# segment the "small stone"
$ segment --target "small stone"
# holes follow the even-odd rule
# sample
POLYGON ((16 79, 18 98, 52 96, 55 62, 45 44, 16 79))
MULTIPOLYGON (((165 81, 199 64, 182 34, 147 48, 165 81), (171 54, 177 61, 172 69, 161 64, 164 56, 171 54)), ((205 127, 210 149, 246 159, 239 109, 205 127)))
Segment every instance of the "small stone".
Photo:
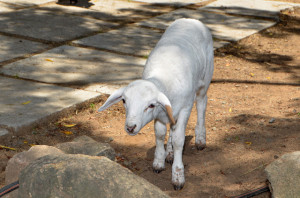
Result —
POLYGON ((132 162, 126 160, 123 162, 126 167, 130 166, 132 163, 132 162))
POLYGON ((1 128, 0 131, 0 136, 1 136, 5 135, 9 133, 10 132, 6 129, 1 128))
POLYGON ((270 138, 266 138, 266 140, 269 144, 270 143, 274 141, 270 138))
POLYGON ((110 137, 104 142, 108 143, 113 141, 115 139, 111 137, 110 137))
POLYGON ((275 118, 271 118, 269 121, 269 123, 274 123, 275 122, 275 118))
POLYGON ((215 131, 218 129, 216 127, 212 127, 212 130, 215 131))

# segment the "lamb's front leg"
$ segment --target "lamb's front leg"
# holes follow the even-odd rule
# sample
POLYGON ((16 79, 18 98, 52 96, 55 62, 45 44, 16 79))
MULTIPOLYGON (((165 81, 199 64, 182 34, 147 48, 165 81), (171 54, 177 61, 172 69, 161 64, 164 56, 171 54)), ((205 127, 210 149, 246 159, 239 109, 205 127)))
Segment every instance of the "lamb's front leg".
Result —
POLYGON ((184 167, 182 159, 183 145, 184 147, 185 137, 185 131, 188 120, 190 114, 191 108, 187 110, 181 110, 176 124, 172 126, 172 130, 173 132, 172 137, 172 141, 174 156, 174 161, 172 167, 172 183, 174 187, 175 190, 179 190, 183 188, 185 182, 184 171, 184 167))
POLYGON ((157 120, 156 119, 154 125, 155 129, 156 145, 154 160, 153 165, 153 171, 157 173, 159 173, 163 170, 165 169, 165 159, 166 155, 164 146, 164 142, 167 128, 166 129, 166 125, 157 120))

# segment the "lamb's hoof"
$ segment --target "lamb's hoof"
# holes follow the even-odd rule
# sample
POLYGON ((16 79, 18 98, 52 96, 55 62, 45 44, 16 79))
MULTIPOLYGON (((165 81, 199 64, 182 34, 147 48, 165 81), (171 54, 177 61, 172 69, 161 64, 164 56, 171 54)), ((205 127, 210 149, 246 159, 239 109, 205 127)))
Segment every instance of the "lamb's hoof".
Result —
POLYGON ((206 147, 206 145, 204 144, 196 144, 197 151, 198 150, 204 150, 206 147))
POLYGON ((174 156, 172 154, 168 154, 165 160, 167 163, 172 164, 173 164, 174 156))
POLYGON ((173 163, 173 157, 167 157, 166 160, 166 162, 172 165, 173 163))
POLYGON ((183 188, 184 184, 181 185, 177 185, 173 184, 174 190, 177 190, 175 191, 180 190, 183 188))
POLYGON ((158 174, 164 170, 165 169, 157 169, 153 168, 153 172, 158 174))

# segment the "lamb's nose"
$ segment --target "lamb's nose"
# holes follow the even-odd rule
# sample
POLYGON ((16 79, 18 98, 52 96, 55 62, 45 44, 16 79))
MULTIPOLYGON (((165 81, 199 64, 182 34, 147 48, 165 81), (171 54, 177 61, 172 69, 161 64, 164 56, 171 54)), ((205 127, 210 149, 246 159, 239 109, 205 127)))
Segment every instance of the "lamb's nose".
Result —
POLYGON ((133 133, 133 132, 136 127, 136 125, 130 126, 127 125, 127 131, 131 133, 133 133))

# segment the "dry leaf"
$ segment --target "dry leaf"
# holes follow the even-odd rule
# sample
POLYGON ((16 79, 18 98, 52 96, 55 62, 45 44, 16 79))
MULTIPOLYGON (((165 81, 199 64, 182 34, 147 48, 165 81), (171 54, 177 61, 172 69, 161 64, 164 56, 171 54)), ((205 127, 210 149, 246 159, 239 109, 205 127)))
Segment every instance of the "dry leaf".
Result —
POLYGON ((253 143, 251 142, 245 142, 245 144, 248 144, 249 146, 253 143))
POLYGON ((68 128, 76 126, 76 124, 63 124, 63 126, 68 127, 68 128))
POLYGON ((70 131, 60 131, 63 133, 67 135, 71 135, 74 134, 70 131))
POLYGON ((22 105, 27 105, 27 104, 31 103, 30 99, 29 101, 23 102, 22 105))
POLYGON ((47 58, 47 59, 44 60, 51 62, 55 62, 52 60, 47 58))

